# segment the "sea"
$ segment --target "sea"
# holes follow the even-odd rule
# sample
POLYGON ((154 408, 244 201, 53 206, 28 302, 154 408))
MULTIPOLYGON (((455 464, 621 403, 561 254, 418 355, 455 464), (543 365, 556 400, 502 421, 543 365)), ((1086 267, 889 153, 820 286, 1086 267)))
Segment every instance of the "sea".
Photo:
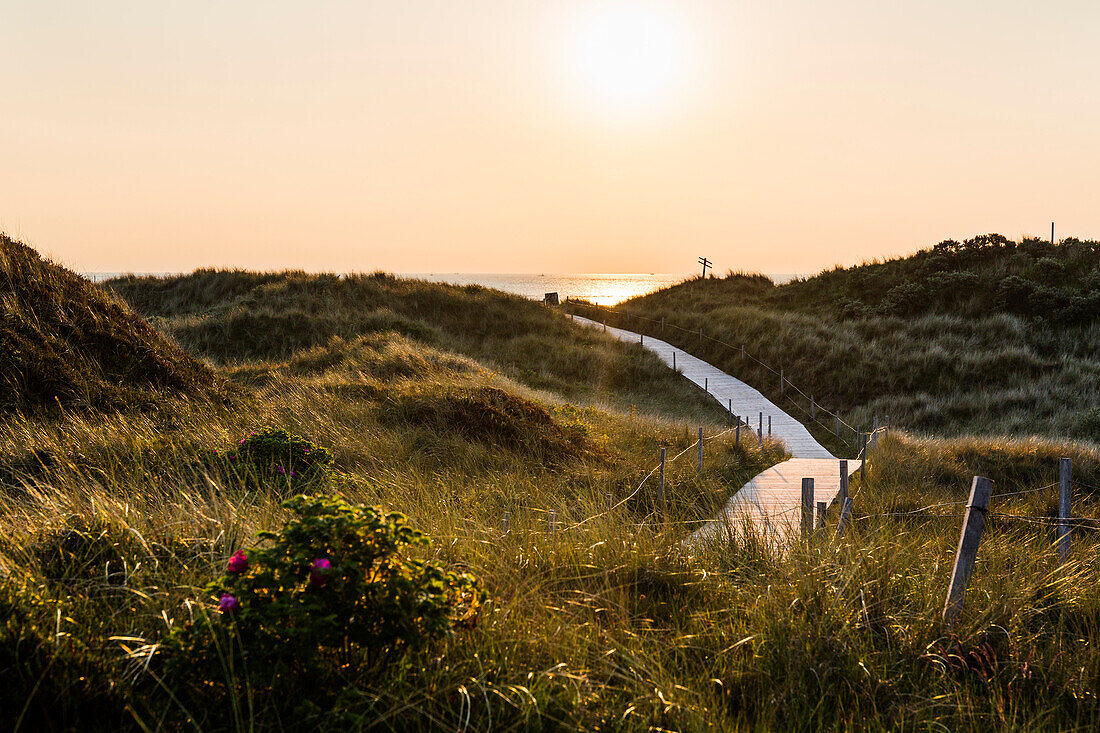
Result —
MULTIPOLYGON (((571 297, 609 306, 677 284, 696 276, 680 273, 592 273, 570 274, 508 273, 396 273, 397 276, 458 285, 479 285, 500 290, 533 299, 542 300, 547 293, 556 292, 560 300, 571 297)), ((109 272, 81 273, 92 281, 98 282, 127 273, 109 272)), ((787 282, 797 276, 790 274, 770 274, 771 279, 777 283, 787 282)), ((155 276, 177 275, 181 273, 152 272, 132 274, 155 276)))

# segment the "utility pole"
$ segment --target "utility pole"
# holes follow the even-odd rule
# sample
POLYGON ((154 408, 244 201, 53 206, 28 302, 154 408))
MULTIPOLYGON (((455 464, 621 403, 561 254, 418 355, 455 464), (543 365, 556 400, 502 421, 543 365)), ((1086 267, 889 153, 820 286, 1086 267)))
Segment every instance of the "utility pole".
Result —
POLYGON ((707 258, 703 257, 699 257, 698 262, 702 267, 702 278, 706 279, 705 278, 707 269, 713 267, 713 265, 707 258))

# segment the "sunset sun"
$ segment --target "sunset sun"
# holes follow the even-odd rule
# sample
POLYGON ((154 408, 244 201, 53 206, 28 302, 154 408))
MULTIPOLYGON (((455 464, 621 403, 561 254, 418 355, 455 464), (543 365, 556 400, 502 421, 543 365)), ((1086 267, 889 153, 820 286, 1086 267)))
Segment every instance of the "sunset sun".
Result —
POLYGON ((571 20, 566 30, 562 50, 562 59, 566 82, 574 94, 602 114, 615 118, 628 118, 660 113, 672 106, 688 87, 695 60, 690 28, 685 18, 674 6, 653 2, 622 2, 611 0, 584 6, 571 20))

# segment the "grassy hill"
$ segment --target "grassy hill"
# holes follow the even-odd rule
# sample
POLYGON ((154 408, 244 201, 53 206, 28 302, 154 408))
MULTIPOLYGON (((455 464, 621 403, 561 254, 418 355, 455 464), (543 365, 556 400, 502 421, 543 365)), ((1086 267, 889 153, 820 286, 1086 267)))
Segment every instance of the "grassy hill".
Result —
MULTIPOLYGON (((778 368, 796 386, 853 425, 870 426, 876 414, 910 430, 941 435, 1046 435, 1100 441, 1100 333, 1095 324, 1100 311, 1100 243, 1067 240, 1055 245, 1031 239, 1016 243, 994 234, 961 242, 947 241, 908 257, 829 271, 779 286, 762 276, 731 274, 727 277, 693 280, 622 304, 609 313, 613 323, 667 339, 743 378, 798 414, 809 413, 805 397, 780 394, 778 368), (739 355, 741 345, 777 372, 739 355), (710 338, 698 339, 700 326, 710 338)), ((826 420, 820 432, 834 428, 826 420)))
POLYGON ((81 277, 40 257, 33 249, 0 234, 0 405, 10 409, 27 410, 66 408, 120 409, 155 404, 167 394, 211 397, 218 392, 213 371, 187 355, 131 311, 118 299, 109 296, 81 277))
POLYGON ((345 280, 321 276, 206 272, 183 278, 115 281, 110 286, 237 387, 229 400, 206 402, 170 395, 155 412, 100 410, 8 413, 0 426, 0 702, 6 727, 22 730, 703 730, 1092 729, 1100 722, 1100 655, 1092 641, 1100 629, 1100 533, 1080 527, 1071 564, 1056 565, 1051 526, 1015 521, 1010 514, 1052 516, 1056 457, 1074 458, 1077 515, 1099 518, 1100 453, 1089 447, 1045 440, 919 439, 896 433, 884 440, 863 481, 854 482, 855 520, 843 542, 828 532, 778 553, 733 526, 724 542, 700 548, 684 542, 749 477, 786 456, 776 443, 733 442, 717 409, 642 349, 569 324, 559 313, 497 293, 369 276, 345 280), (997 480, 993 509, 961 621, 950 629, 938 620, 958 531, 957 504, 978 471, 997 480), (661 445, 674 456, 665 477, 667 510, 659 503, 652 468, 661 445), (701 475, 692 461, 697 425, 709 435, 701 475), (434 600, 453 598, 441 627, 434 600), (322 497, 317 503, 283 502, 298 493, 322 497), (477 598, 460 574, 477 576, 477 598), (380 505, 382 516, 352 505, 380 505))
POLYGON ((363 339, 368 343, 383 334, 399 335, 414 344, 468 356, 483 366, 537 389, 553 390, 574 400, 604 400, 628 410, 632 404, 642 411, 711 421, 724 419, 716 403, 671 373, 650 353, 572 326, 557 313, 527 299, 476 286, 461 287, 398 278, 382 273, 346 276, 297 272, 259 273, 240 271, 199 270, 189 275, 168 278, 128 277, 108 281, 102 286, 123 299, 190 352, 222 365, 277 365, 307 349, 327 350, 335 360, 363 339))

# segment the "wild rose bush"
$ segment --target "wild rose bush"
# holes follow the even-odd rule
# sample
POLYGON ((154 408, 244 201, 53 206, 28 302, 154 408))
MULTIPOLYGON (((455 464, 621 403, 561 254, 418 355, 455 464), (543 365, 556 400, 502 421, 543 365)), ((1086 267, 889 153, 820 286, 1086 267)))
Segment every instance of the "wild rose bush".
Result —
POLYGON ((427 536, 407 525, 406 517, 332 497, 299 495, 282 504, 294 513, 280 531, 260 533, 264 547, 233 553, 222 576, 206 587, 219 609, 198 617, 193 625, 174 633, 170 646, 187 665, 207 663, 223 668, 228 649, 239 650, 248 669, 272 675, 329 659, 346 659, 350 652, 376 661, 383 654, 415 648, 453 633, 456 628, 472 626, 485 596, 473 575, 454 573, 435 564, 406 557, 405 551, 430 544, 427 536))

